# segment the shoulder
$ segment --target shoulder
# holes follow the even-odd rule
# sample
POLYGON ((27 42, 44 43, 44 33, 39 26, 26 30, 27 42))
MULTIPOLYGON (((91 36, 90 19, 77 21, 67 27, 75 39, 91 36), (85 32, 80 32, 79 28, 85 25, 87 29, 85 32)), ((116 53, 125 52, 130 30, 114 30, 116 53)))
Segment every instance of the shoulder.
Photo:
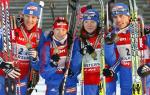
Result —
POLYGON ((37 31, 41 36, 42 33, 42 29, 40 28, 38 28, 37 31))
POLYGON ((80 37, 76 37, 74 41, 76 43, 80 43, 82 39, 80 37))
POLYGON ((44 47, 49 46, 50 46, 50 41, 45 41, 47 42, 44 42, 43 46, 46 46, 44 47))

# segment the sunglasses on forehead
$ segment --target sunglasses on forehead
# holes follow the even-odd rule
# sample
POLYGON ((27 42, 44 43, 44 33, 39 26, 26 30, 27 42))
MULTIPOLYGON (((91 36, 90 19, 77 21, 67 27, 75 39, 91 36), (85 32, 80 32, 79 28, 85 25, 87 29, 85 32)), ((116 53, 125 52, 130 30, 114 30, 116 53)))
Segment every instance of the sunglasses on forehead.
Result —
POLYGON ((123 8, 116 8, 112 9, 112 14, 114 15, 119 13, 128 12, 130 10, 123 8))
POLYGON ((90 18, 97 17, 97 15, 93 12, 91 13, 86 13, 83 15, 83 19, 85 17, 86 18, 90 18))

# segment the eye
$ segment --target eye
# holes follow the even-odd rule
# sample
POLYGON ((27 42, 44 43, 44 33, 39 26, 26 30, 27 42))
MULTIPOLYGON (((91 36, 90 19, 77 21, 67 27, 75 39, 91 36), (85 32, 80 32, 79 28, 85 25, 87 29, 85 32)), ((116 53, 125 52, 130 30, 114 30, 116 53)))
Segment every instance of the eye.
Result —
POLYGON ((121 18, 125 15, 119 15, 120 19, 121 18))
POLYGON ((83 22, 86 24, 89 22, 87 20, 83 22))
POLYGON ((29 18, 29 15, 24 15, 24 17, 29 18))
POLYGON ((91 19, 91 23, 94 24, 96 22, 92 20, 91 19))
POLYGON ((32 19, 36 19, 37 17, 36 16, 32 16, 32 19))

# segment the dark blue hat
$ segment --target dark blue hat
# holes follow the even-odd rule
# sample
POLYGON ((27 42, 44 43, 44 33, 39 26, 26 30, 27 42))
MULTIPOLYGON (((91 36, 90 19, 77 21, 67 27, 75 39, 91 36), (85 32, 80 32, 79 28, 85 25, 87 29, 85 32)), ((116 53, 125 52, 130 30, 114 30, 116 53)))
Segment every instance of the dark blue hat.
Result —
POLYGON ((112 16, 115 16, 120 14, 130 16, 129 8, 126 4, 122 3, 116 3, 112 9, 112 16))
POLYGON ((95 9, 90 9, 86 11, 83 15, 83 21, 88 20, 92 20, 96 21, 97 25, 98 24, 100 23, 99 16, 99 12, 95 9))
POLYGON ((30 2, 26 4, 23 9, 22 13, 28 15, 33 15, 39 17, 40 13, 40 7, 38 3, 32 2, 30 2))

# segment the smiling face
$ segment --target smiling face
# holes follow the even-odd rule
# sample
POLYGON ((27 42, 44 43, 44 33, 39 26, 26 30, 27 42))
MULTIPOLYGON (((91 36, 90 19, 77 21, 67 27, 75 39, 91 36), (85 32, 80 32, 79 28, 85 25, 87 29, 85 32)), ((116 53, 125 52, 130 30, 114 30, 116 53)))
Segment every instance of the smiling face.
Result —
POLYGON ((93 20, 85 20, 83 23, 85 30, 90 34, 91 34, 95 31, 97 27, 97 23, 93 20))
POLYGON ((128 26, 130 22, 130 16, 120 14, 115 16, 114 15, 113 19, 116 26, 117 27, 120 29, 122 29, 128 26))
POLYGON ((61 40, 64 38, 65 38, 66 34, 67 36, 68 29, 66 27, 67 24, 63 22, 60 22, 56 24, 59 25, 55 28, 54 28, 53 32, 54 30, 54 35, 56 39, 61 40))
POLYGON ((33 15, 25 15, 23 16, 24 20, 24 23, 27 30, 31 30, 37 23, 38 19, 38 17, 33 15))

